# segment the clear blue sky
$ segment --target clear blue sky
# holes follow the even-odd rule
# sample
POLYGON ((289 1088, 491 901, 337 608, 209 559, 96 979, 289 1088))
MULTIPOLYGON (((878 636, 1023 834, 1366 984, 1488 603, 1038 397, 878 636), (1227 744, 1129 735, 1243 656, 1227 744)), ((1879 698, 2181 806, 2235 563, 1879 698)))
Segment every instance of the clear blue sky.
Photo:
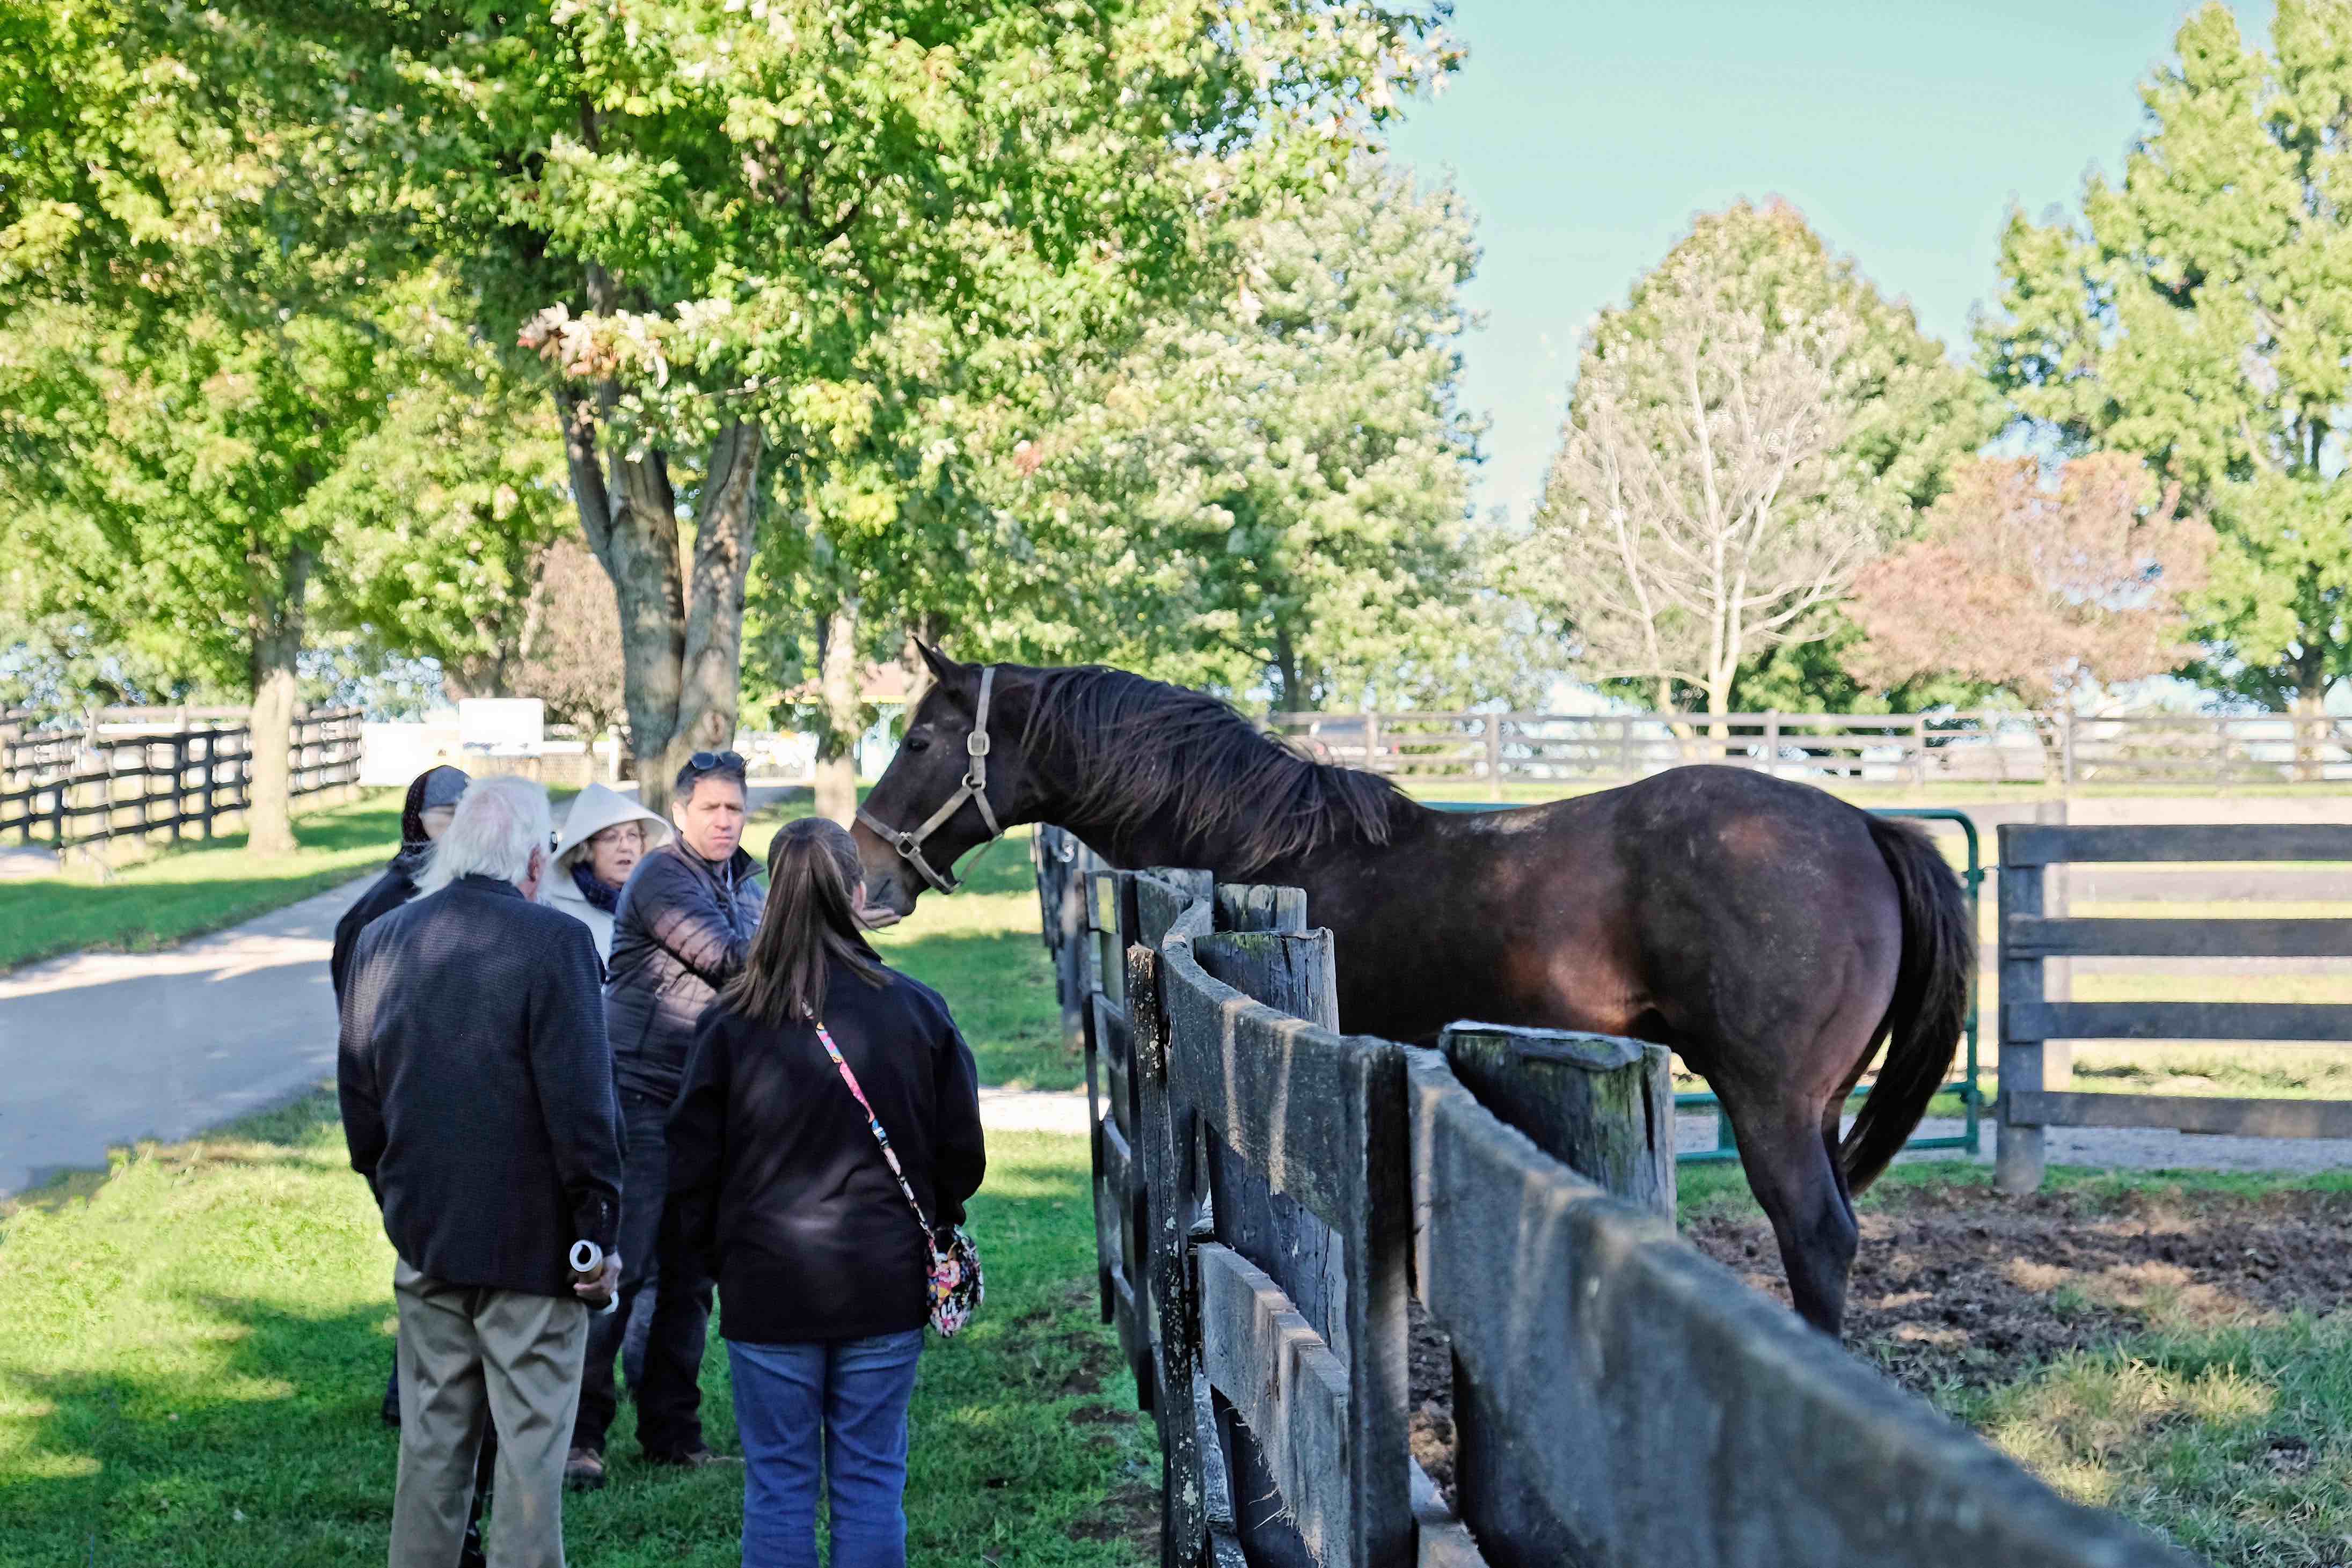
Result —
MULTIPOLYGON (((1436 101, 1416 104, 1393 140, 1399 160, 1425 176, 1450 172, 1476 211, 1484 258, 1467 299, 1486 319, 1466 347, 1466 401, 1492 418, 1479 500, 1525 517, 1541 493, 1580 338, 1594 312, 1622 300, 1635 277, 1656 264, 1697 214, 1743 197, 1784 196, 1887 294, 1909 298, 1924 327, 1965 357, 1970 308, 1991 297, 1997 234, 2012 203, 2037 217, 2054 204, 2074 206, 2091 167, 2115 172, 2140 121, 2137 87, 2169 53, 2173 32, 2192 6, 2169 0, 1459 0, 1455 26, 1471 57, 1436 101)), ((2247 34, 2266 41, 2271 5, 2263 0, 2236 6, 2247 34)))

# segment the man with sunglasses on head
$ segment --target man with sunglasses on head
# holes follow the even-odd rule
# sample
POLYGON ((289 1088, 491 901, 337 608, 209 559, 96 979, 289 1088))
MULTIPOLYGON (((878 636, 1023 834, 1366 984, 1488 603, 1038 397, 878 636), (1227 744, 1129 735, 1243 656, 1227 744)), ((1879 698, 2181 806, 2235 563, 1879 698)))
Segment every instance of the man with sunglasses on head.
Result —
POLYGON ((667 1195, 666 1126, 699 1016, 746 958, 765 894, 758 861, 740 847, 747 806, 745 761, 734 751, 695 753, 676 778, 670 810, 677 835, 645 852, 618 896, 604 999, 626 1149, 618 1249, 625 1262, 617 1312, 592 1321, 582 1394, 565 1475, 575 1489, 603 1485, 605 1436, 615 1408, 614 1363, 637 1296, 651 1276, 658 1275, 636 1398, 638 1443, 650 1462, 698 1468, 719 1461, 703 1439, 698 1385, 714 1287, 691 1249, 671 1246, 661 1227, 667 1195))

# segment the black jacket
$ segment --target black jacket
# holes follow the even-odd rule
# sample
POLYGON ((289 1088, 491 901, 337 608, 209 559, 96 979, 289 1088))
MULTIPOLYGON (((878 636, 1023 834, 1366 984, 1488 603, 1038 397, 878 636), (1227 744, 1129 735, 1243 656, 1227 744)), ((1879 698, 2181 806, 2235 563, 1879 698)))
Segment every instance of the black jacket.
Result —
POLYGON ((377 920, 359 938, 341 1030, 338 1087, 352 1163, 376 1192, 386 1233, 403 1260, 443 1282, 571 1298, 567 1253, 583 1237, 609 1251, 615 1240, 622 1166, 621 1136, 598 993, 598 958, 586 927, 562 912, 525 900, 513 883, 471 875, 377 920))
POLYGON ((432 842, 423 829, 422 806, 427 781, 436 769, 428 769, 413 779, 405 798, 402 819, 402 848, 374 883, 337 922, 331 958, 331 977, 339 1009, 343 998, 352 954, 361 933, 376 919, 408 902, 417 892, 416 876, 432 842))
MULTIPOLYGON (((671 1218, 686 1245, 698 1249, 719 1284, 726 1337, 755 1344, 858 1337, 919 1328, 928 1320, 928 1255, 920 1228, 884 1161, 866 1118, 808 1025, 772 1029, 714 1007, 698 1034, 685 1087, 668 1122, 671 1218)), ((881 988, 870 987, 836 961, 829 981, 825 1024, 881 1120, 926 1215, 939 1227, 959 1223, 986 1169, 974 1060, 938 993, 895 972, 881 988)))
POLYGON ((621 894, 615 917, 605 990, 605 1013, 619 1086, 670 1103, 676 1098, 697 1024, 719 987, 740 968, 757 925, 765 891, 755 858, 739 848, 725 867, 713 866, 673 839, 645 854, 621 894))

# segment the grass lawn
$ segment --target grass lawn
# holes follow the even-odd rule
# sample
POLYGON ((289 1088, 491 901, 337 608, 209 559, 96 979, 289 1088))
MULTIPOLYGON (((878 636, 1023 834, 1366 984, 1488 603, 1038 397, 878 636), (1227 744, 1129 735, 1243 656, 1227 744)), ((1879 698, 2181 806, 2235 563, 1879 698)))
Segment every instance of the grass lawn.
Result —
MULTIPOLYGON (((323 1094, 188 1144, 121 1155, 108 1177, 52 1190, 0 1220, 0 1568, 334 1568, 382 1559, 397 1445, 374 1415, 392 1345, 391 1253, 362 1184, 347 1170, 331 1097, 323 1094)), ((1087 1145, 1076 1136, 995 1134, 988 1182, 971 1211, 990 1269, 988 1303, 967 1333, 928 1349, 916 1399, 908 1506, 913 1562, 950 1568, 1117 1568, 1156 1556, 1158 1459, 1111 1338, 1096 1312, 1087 1145)), ((891 959, 948 995, 991 1081, 1068 1081, 1022 845, 1002 848, 965 896, 927 903, 912 931, 887 934, 891 959)), ((652 1471, 636 1461, 633 1410, 625 1403, 611 1439, 612 1485, 566 1502, 566 1535, 573 1561, 601 1568, 717 1568, 738 1562, 740 1474, 652 1471)), ((734 1448, 723 1348, 715 1333, 705 1371, 706 1418, 715 1446, 734 1448)))
MULTIPOLYGON (((2040 1311, 2060 1320, 2128 1304, 2127 1328, 1990 1381, 1952 1379, 1925 1390, 1931 1400, 2075 1500, 2116 1510, 2228 1568, 2313 1568, 2347 1563, 2352 1534, 2352 1314, 2333 1303, 2291 1311, 2270 1309, 2177 1278, 2165 1261, 2063 1277, 2042 1256, 2014 1256, 2005 1263, 2021 1314, 2040 1311)), ((2261 1206, 2316 1193, 2352 1193, 2352 1170, 2300 1177, 2181 1172, 2111 1174, 2054 1166, 2048 1189, 2096 1215, 2108 1207, 2147 1216, 2151 1232, 2193 1238, 2214 1205, 2249 1205, 2242 1237, 2248 1249, 2268 1244, 2277 1233, 2260 1220, 2261 1206)), ((2020 1206, 1991 1192, 1988 1171, 1960 1164, 1924 1163, 1894 1167, 1859 1205, 1865 1216, 1904 1214, 1942 1198, 1962 1225, 2017 1214, 2020 1206)), ((1680 1173, 1682 1218, 1752 1216, 1756 1208, 1733 1167, 1685 1168, 1680 1173)), ((1894 1361, 1939 1331, 1924 1320, 1892 1340, 1855 1344, 1858 1354, 1894 1361)), ((2341 1221, 2323 1222, 2340 1248, 2341 1221)), ((1933 1264, 1952 1267, 1958 1260, 1939 1252, 1933 1264)))
MULTIPOLYGON (((141 1151, 88 1199, 20 1209, 0 1232, 0 1564, 9 1568, 337 1568, 380 1558, 388 1524, 397 1441, 375 1416, 391 1346, 390 1252, 362 1185, 347 1170, 331 1098, 323 1094, 189 1145, 141 1151)), ((1086 1143, 1074 1136, 997 1134, 989 1182, 971 1211, 991 1270, 988 1306, 966 1334, 928 1349, 917 1399, 909 1503, 913 1560, 960 1568, 995 1564, 1111 1565, 1140 1562, 1139 1528, 1156 1524, 1156 1462, 1108 1333, 1096 1322, 1086 1143)), ((621 1568, 715 1568, 738 1562, 740 1474, 654 1471, 635 1461, 633 1412, 625 1404, 613 1436, 614 1483, 567 1503, 567 1539, 575 1561, 621 1568)), ((733 1448, 723 1347, 714 1333, 705 1371, 706 1418, 719 1447, 733 1448)))
POLYGON ((104 882, 80 875, 0 883, 0 972, 50 956, 92 948, 137 952, 155 949, 268 914, 376 868, 398 848, 401 797, 397 791, 383 790, 296 820, 297 852, 267 859, 249 852, 242 832, 161 855, 115 873, 104 882))

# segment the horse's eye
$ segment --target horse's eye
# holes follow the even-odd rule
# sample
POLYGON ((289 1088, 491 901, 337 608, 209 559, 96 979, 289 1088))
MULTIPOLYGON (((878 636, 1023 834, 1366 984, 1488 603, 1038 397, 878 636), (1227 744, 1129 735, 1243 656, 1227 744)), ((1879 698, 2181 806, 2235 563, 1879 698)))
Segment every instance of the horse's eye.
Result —
POLYGON ((904 741, 904 748, 910 752, 920 752, 928 748, 930 744, 929 737, 919 735, 911 735, 904 741))

